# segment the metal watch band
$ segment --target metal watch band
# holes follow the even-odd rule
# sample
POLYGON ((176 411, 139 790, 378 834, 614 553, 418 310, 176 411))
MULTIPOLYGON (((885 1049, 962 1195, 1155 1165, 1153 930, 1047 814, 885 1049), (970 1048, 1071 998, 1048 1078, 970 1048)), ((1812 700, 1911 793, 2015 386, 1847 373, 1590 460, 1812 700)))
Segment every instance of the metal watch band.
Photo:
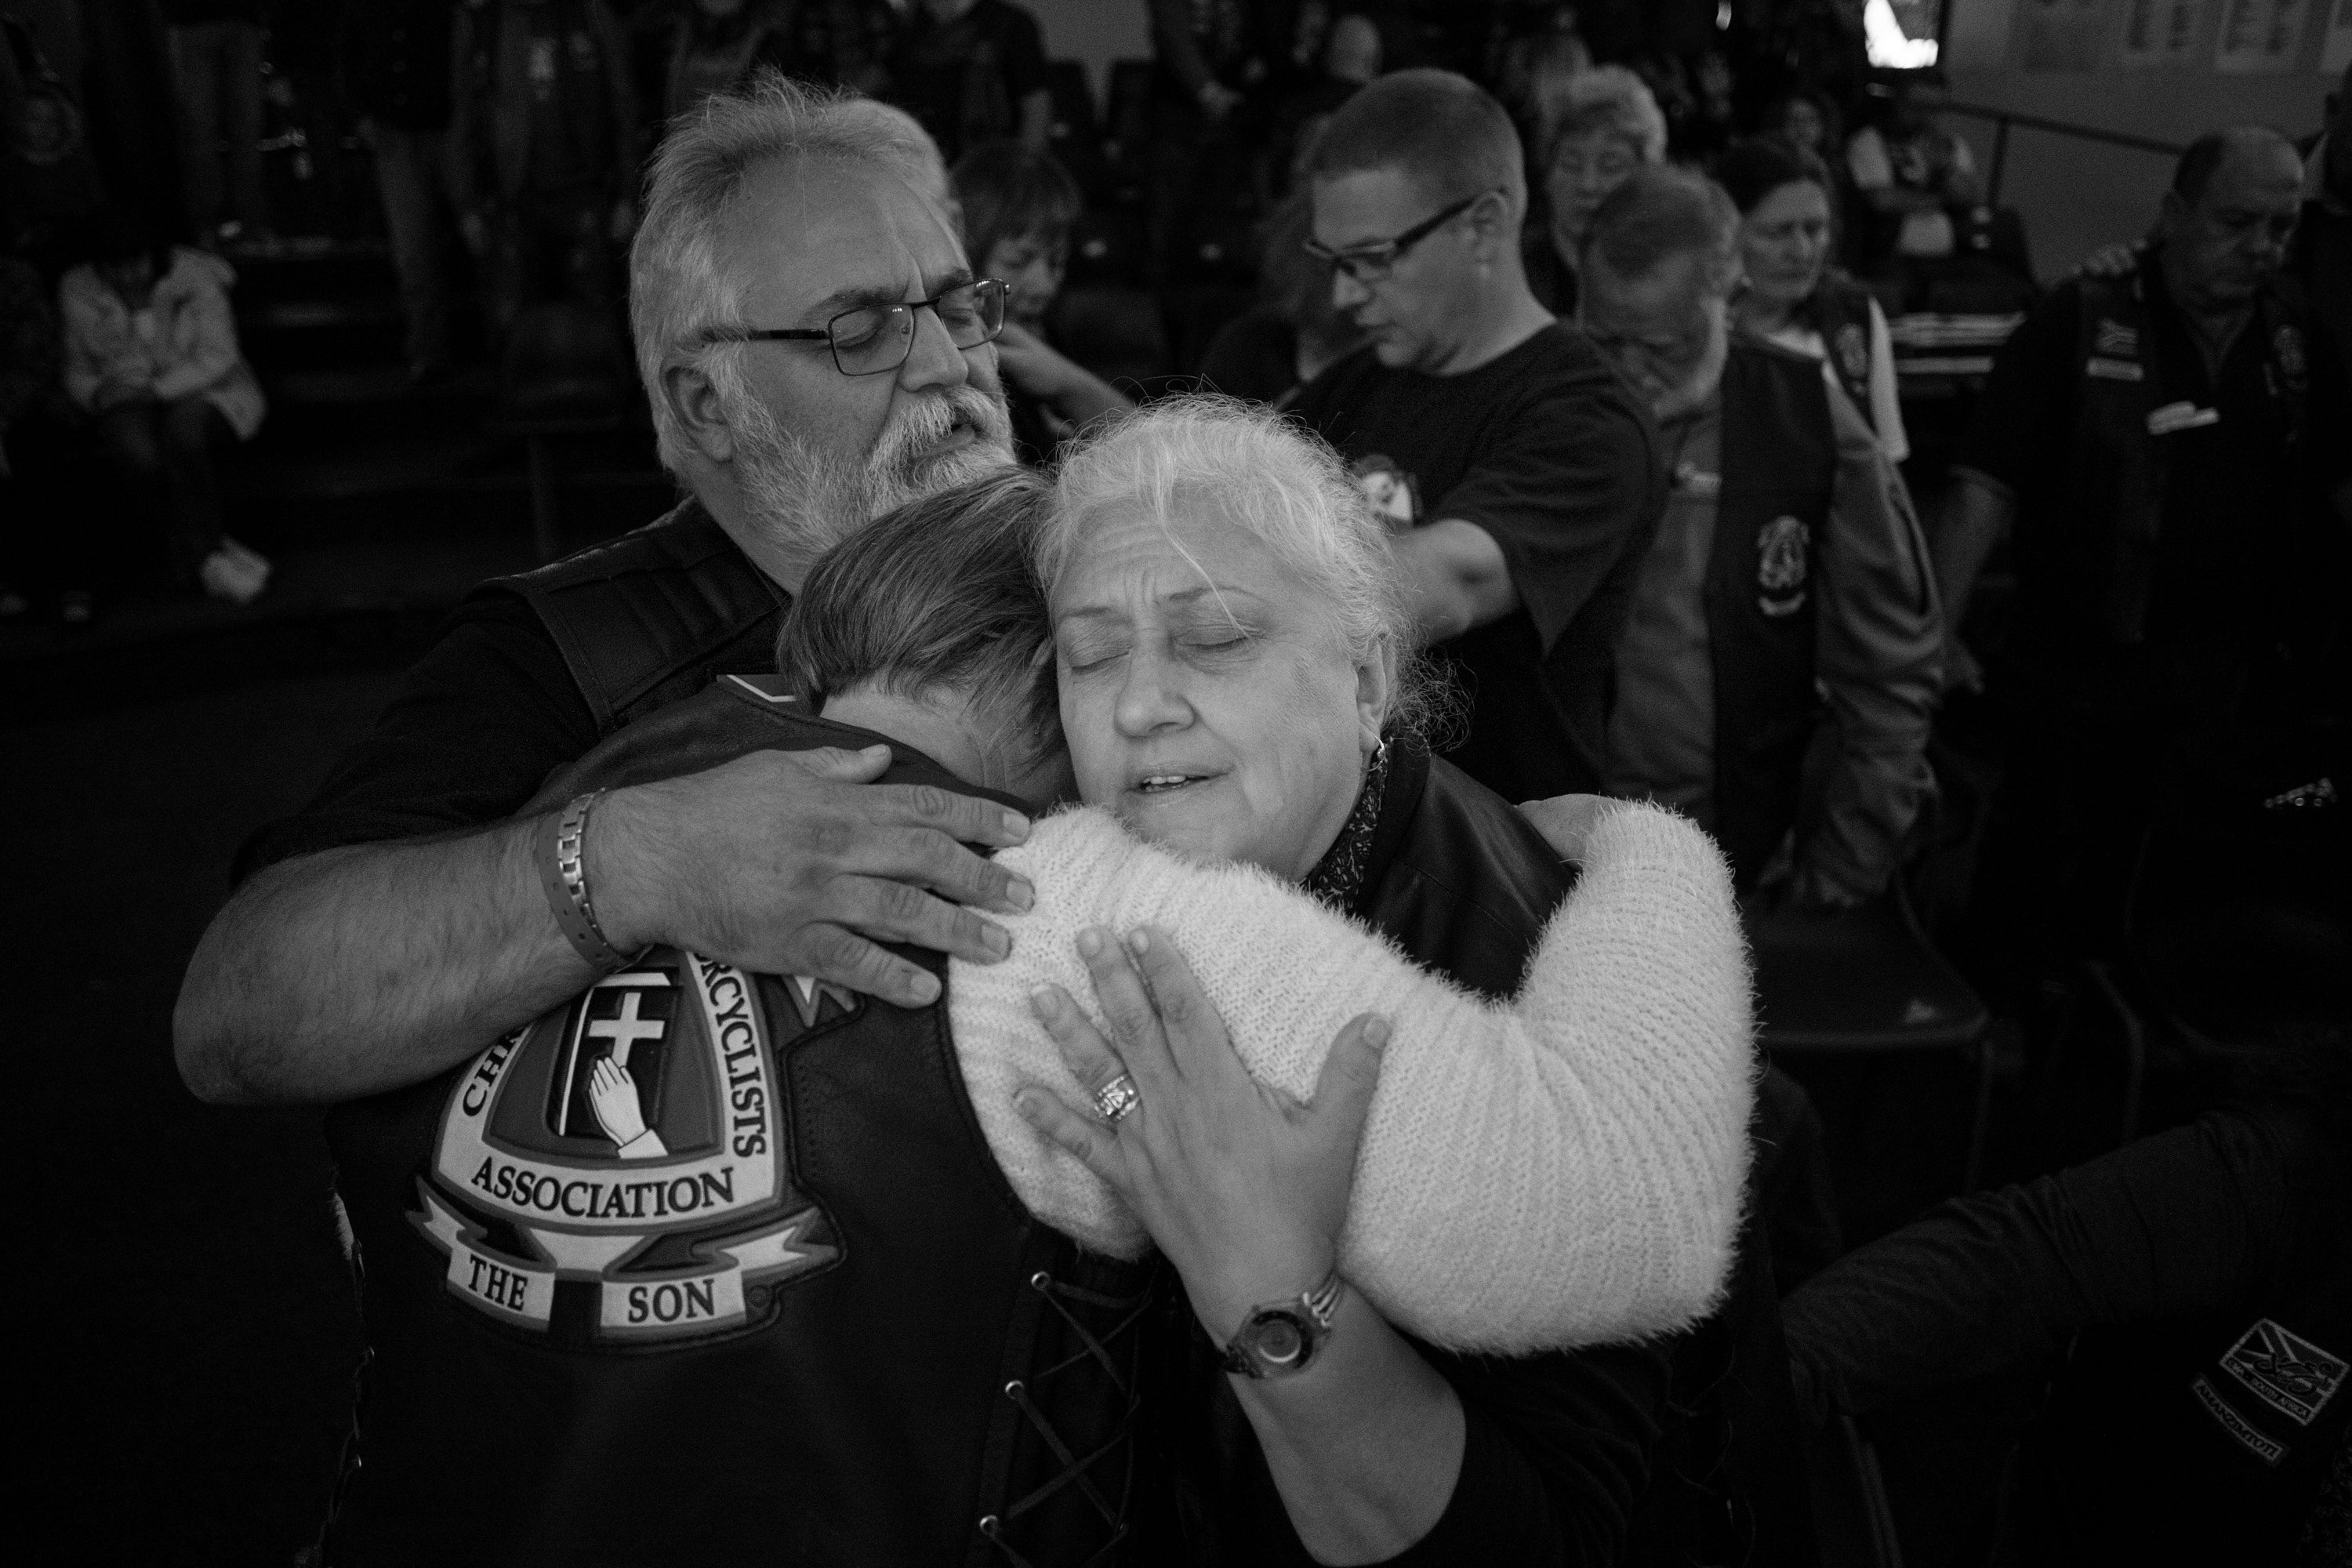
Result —
POLYGON ((604 791, 600 789, 574 797, 560 815, 544 819, 534 849, 547 900, 560 928, 576 952, 601 973, 615 973, 628 966, 633 958, 617 951, 604 935, 594 915, 583 860, 585 829, 592 808, 604 791))

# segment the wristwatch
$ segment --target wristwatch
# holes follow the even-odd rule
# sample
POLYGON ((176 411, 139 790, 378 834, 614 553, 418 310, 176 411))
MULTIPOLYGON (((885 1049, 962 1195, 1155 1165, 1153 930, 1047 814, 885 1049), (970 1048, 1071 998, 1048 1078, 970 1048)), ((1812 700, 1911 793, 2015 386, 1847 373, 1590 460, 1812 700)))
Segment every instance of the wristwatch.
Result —
POLYGON ((1254 1308, 1225 1348, 1222 1364, 1225 1373, 1255 1379, 1282 1378, 1300 1372, 1311 1363, 1328 1334, 1345 1288, 1335 1266, 1319 1283, 1295 1298, 1254 1308))

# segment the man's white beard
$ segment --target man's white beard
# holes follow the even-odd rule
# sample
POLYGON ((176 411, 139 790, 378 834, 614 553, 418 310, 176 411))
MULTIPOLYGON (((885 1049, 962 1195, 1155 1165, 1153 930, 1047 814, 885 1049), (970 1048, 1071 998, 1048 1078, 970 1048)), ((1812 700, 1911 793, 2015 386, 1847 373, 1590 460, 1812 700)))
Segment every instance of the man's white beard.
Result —
POLYGON ((747 396, 728 414, 736 444, 735 469, 741 492, 758 529, 780 547, 813 560, 875 519, 912 500, 1004 468, 1013 462, 1009 418, 1001 397, 968 384, 921 395, 900 406, 862 463, 823 452, 782 426, 756 397, 747 396), (924 450, 950 433, 959 421, 971 428, 974 439, 950 451, 926 458, 924 450))

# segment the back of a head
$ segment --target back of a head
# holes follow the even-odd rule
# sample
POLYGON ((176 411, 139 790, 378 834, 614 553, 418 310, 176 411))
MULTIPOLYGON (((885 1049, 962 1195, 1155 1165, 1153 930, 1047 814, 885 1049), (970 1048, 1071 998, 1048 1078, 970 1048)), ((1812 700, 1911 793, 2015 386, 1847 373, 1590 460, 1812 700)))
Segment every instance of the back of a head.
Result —
POLYGON ((1748 214, 1771 193, 1791 184, 1811 183, 1828 193, 1831 189, 1829 172, 1820 159, 1780 133, 1769 133, 1740 139, 1726 148, 1714 163, 1713 174, 1741 215, 1748 214))
POLYGON ((1527 192, 1520 142, 1507 112, 1497 100, 1468 79, 1449 71, 1422 68, 1400 71, 1377 79, 1353 94, 1330 118, 1307 167, 1311 179, 1325 180, 1357 173, 1391 170, 1403 172, 1433 204, 1448 204, 1490 190, 1504 190, 1515 216, 1524 215, 1527 192))
POLYGON ((1030 239, 1061 243, 1084 207, 1082 195, 1075 179, 1057 159, 1013 139, 983 142, 966 151, 951 170, 951 184, 962 214, 967 247, 973 267, 985 268, 992 251, 1002 241, 1030 239))
POLYGON ((2219 128, 2197 137, 2183 152, 2177 162, 2170 190, 2185 205, 2193 208, 2202 198, 2216 174, 2233 158, 2294 152, 2293 143, 2278 131, 2264 125, 2241 125, 2219 128))
POLYGON ((1668 136, 1664 116, 1649 87, 1632 70, 1617 65, 1593 67, 1565 79, 1538 104, 1543 163, 1549 167, 1563 140, 1597 133, 1610 134, 1624 142, 1643 163, 1663 162, 1668 136))
MULTIPOLYGON (((674 469, 685 455, 685 441, 658 384, 666 359, 714 326, 731 324, 743 282, 720 253, 721 236, 731 209, 753 171, 773 159, 801 159, 873 169, 878 177, 898 179, 937 206, 947 186, 936 149, 909 116, 845 91, 813 87, 767 68, 742 88, 714 95, 672 122, 651 163, 643 219, 631 250, 630 314, 638 369, 651 402, 661 458, 674 469)), ((732 344, 699 349, 704 355, 727 356, 732 344)))
POLYGON ((1613 278, 1629 282, 1648 279, 1681 256, 1697 257, 1708 291, 1727 291, 1738 278, 1738 213, 1725 190, 1702 174, 1675 166, 1653 165, 1639 169, 1611 193, 1595 212, 1583 241, 1582 258, 1588 272, 1597 266, 1613 278))
POLYGON ((1051 629, 1033 564, 1037 531, 1049 491, 1044 480, 1021 468, 1008 468, 925 497, 881 517, 827 552, 809 574, 778 635, 777 668, 813 712, 831 695, 872 682, 897 696, 914 698, 942 690, 967 694, 982 711, 1026 727, 1034 740, 1048 744, 1058 732, 1050 658, 1051 629))

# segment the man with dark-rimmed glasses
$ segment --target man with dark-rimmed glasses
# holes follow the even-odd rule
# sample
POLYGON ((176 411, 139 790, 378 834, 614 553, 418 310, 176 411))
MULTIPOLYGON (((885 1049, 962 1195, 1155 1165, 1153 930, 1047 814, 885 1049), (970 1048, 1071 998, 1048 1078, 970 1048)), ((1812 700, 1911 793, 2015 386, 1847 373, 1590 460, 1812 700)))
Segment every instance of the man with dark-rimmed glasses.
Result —
POLYGON ((1393 547, 1414 598, 1421 636, 1455 672, 1471 700, 1470 725, 1452 760, 1515 801, 1597 790, 1613 647, 1664 494, 1648 416, 1576 330, 1555 321, 1529 292, 1517 247, 1527 201, 1519 143, 1504 110, 1477 87, 1451 72, 1400 71, 1367 86, 1334 116, 1309 168, 1314 231, 1306 250, 1330 268, 1334 306, 1361 327, 1370 342, 1306 385, 1291 407, 1346 456, 1393 531, 1393 547))

